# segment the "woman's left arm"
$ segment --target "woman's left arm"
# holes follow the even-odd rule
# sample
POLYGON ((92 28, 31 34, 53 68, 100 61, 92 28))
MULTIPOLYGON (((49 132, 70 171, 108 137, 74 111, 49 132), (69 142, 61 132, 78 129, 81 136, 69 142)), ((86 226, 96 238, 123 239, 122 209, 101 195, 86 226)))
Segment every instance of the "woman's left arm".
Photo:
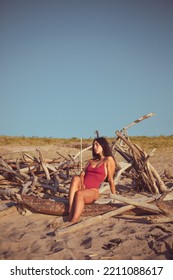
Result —
POLYGON ((111 193, 114 194, 116 193, 116 189, 114 181, 114 177, 116 166, 114 159, 113 160, 112 156, 109 156, 107 159, 107 177, 110 187, 111 193))

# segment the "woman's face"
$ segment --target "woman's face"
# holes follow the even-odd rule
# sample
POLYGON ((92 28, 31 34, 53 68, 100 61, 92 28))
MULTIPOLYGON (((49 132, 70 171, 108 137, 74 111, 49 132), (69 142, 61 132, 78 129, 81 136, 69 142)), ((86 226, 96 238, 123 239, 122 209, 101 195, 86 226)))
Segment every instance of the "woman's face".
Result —
POLYGON ((102 155, 103 153, 103 149, 101 145, 95 140, 94 142, 93 149, 94 147, 94 151, 97 155, 98 154, 102 155))

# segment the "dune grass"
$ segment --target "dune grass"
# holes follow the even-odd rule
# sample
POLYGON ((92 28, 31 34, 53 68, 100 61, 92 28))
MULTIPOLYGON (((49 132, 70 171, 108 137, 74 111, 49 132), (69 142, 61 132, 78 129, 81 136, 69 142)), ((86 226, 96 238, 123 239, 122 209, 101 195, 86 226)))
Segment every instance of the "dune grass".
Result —
MULTIPOLYGON (((33 137, 24 137, 4 136, 0 136, 0 146, 4 146, 8 145, 15 146, 21 145, 22 146, 37 146, 54 145, 76 147, 76 148, 80 147, 80 139, 75 137, 71 138, 51 138, 43 137, 45 138, 33 137)), ((131 142, 134 143, 138 144, 141 148, 146 149, 155 149, 153 148, 161 149, 166 148, 173 147, 173 135, 169 136, 156 136, 152 137, 144 136, 134 136, 130 137, 131 142)), ((91 138, 87 139, 82 139, 83 143, 83 147, 85 147, 91 144, 93 140, 94 139, 91 138)), ((109 137, 107 138, 110 143, 116 140, 114 139, 116 138, 111 138, 109 137)))
POLYGON ((29 137, 21 136, 23 137, 11 136, 0 136, 0 146, 9 145, 14 145, 31 146, 44 145, 57 144, 65 142, 65 139, 50 138, 44 137, 45 138, 33 137, 29 137))
POLYGON ((153 148, 161 149, 173 147, 173 135, 169 136, 162 136, 152 137, 142 136, 130 137, 131 142, 134 143, 138 144, 141 147, 145 149, 155 149, 153 148))

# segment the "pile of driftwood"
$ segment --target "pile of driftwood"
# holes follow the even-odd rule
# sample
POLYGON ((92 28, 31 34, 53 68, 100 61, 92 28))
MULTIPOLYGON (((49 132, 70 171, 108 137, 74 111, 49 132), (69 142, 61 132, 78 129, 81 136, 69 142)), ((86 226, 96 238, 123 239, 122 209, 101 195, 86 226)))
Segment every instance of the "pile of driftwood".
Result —
MULTIPOLYGON (((45 159, 40 149, 37 150, 37 156, 32 156, 24 152, 21 158, 15 161, 5 159, 0 156, 0 195, 1 201, 8 199, 15 202, 15 207, 18 206, 29 209, 34 212, 62 216, 68 215, 68 195, 71 179, 75 174, 79 174, 81 166, 81 154, 92 147, 90 146, 78 152, 75 156, 69 155, 66 157, 58 152, 59 157, 49 161, 45 159)), ((140 208, 149 220, 153 222, 158 222, 160 218, 164 222, 173 222, 173 197, 167 201, 169 195, 172 190, 167 187, 153 166, 149 162, 150 155, 146 154, 140 147, 130 141, 125 129, 117 133, 116 140, 111 147, 116 158, 117 151, 126 162, 119 170, 114 178, 116 185, 123 174, 130 176, 138 192, 143 190, 147 193, 139 199, 134 199, 121 195, 107 195, 105 200, 105 196, 92 205, 86 205, 83 215, 87 216, 94 216, 71 228, 70 231, 74 231, 86 226, 103 220, 113 216, 118 216, 140 208), (159 218, 154 216, 159 214, 159 218)), ((7 204, 0 204, 0 210, 8 210, 7 204)), ((109 186, 106 182, 100 192, 104 194, 104 190, 109 186)), ((70 229, 63 229, 58 234, 64 233, 70 229)))
POLYGON ((148 192, 155 194, 159 194, 169 190, 168 189, 164 183, 160 176, 156 170, 149 161, 150 156, 153 154, 154 150, 149 154, 148 154, 144 151, 136 144, 131 142, 126 132, 127 131, 116 131, 117 137, 115 142, 113 145, 112 149, 119 153, 125 160, 126 162, 130 163, 130 165, 128 169, 129 173, 129 176, 131 176, 133 183, 137 190, 145 190, 148 192))
POLYGON ((64 156, 59 153, 59 157, 55 159, 51 160, 46 160, 43 155, 40 149, 37 149, 38 156, 32 156, 26 153, 22 153, 22 157, 17 160, 10 160, 4 159, 0 156, 0 192, 1 198, 11 196, 16 194, 25 195, 33 195, 39 197, 47 197, 55 194, 61 196, 68 193, 69 182, 71 181, 72 176, 79 172, 79 160, 77 160, 78 153, 75 157, 69 155, 68 159, 64 156))

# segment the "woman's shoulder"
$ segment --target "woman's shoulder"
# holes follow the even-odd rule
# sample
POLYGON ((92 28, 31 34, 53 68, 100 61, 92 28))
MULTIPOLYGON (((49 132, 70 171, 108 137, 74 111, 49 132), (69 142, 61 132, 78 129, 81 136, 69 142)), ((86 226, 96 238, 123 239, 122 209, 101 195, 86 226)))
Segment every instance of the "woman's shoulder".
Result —
POLYGON ((109 162, 114 162, 115 161, 113 157, 112 156, 108 156, 104 159, 109 162))
POLYGON ((112 165, 115 166, 115 161, 113 157, 111 156, 107 156, 105 159, 105 160, 108 165, 112 165))
POLYGON ((92 157, 91 159, 88 160, 86 166, 90 165, 93 161, 92 157))

